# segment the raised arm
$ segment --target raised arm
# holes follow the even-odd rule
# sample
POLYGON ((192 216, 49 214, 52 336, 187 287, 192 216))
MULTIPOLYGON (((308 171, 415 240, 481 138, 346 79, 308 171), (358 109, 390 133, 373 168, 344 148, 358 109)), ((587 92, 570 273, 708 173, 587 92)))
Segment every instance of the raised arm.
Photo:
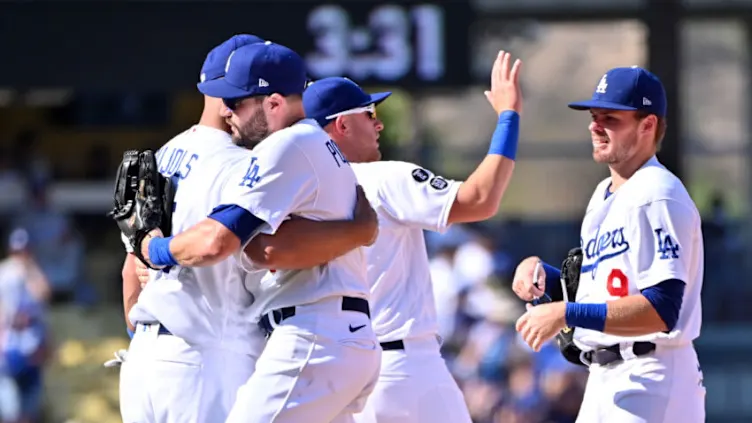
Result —
POLYGON ((488 154, 472 174, 460 186, 448 217, 448 223, 476 222, 490 218, 497 213, 503 195, 511 179, 515 163, 519 135, 520 115, 522 107, 522 96, 519 85, 519 72, 522 62, 518 59, 511 65, 511 55, 503 50, 498 56, 493 67, 491 79, 491 90, 484 93, 498 115, 498 122, 490 144, 488 154))

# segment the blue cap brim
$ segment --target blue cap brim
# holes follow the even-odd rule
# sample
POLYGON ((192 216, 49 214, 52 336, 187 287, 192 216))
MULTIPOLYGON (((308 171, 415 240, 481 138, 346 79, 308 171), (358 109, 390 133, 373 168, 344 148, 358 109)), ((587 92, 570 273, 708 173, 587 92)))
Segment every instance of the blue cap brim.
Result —
POLYGON ((230 99, 246 97, 252 95, 247 91, 229 84, 224 78, 207 81, 197 84, 198 90, 203 94, 210 97, 226 99, 230 99))
POLYGON ((597 108, 611 110, 634 111, 638 110, 636 107, 627 106, 612 102, 596 100, 588 100, 586 101, 574 102, 568 104, 568 107, 575 110, 587 110, 597 108))
POLYGON ((367 104, 375 104, 377 105, 382 102, 392 94, 392 92, 382 92, 378 93, 372 94, 370 96, 370 102, 367 104))

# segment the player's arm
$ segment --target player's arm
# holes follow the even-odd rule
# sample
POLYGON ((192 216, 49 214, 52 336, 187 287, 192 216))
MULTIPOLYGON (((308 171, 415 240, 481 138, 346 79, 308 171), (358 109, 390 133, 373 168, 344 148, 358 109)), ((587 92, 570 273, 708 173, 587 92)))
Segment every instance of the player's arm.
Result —
POLYGON ((121 234, 122 241, 126 249, 123 265, 121 270, 122 284, 122 290, 124 313, 124 317, 130 335, 135 329, 128 317, 130 311, 137 302, 139 296, 142 290, 141 285, 136 272, 137 262, 138 258, 133 254, 129 240, 125 236, 121 234))
POLYGON ((130 311, 136 303, 141 292, 141 285, 136 272, 136 261, 138 260, 133 253, 126 253, 121 273, 122 277, 122 290, 125 322, 129 331, 134 331, 135 329, 128 317, 130 311))
POLYGON ((211 265, 223 260, 245 245, 244 251, 257 267, 272 269, 299 269, 311 267, 325 263, 371 241, 374 231, 374 220, 360 216, 350 220, 324 221, 313 221, 305 219, 293 219, 285 221, 273 235, 259 234, 265 222, 241 207, 229 206, 216 211, 203 221, 186 231, 173 237, 171 241, 157 240, 158 243, 169 242, 169 249, 177 264, 186 267, 211 265))
MULTIPOLYGON (((317 177, 310 161, 302 150, 296 145, 288 143, 285 148, 266 149, 266 155, 250 158, 228 172, 229 177, 222 195, 224 204, 216 208, 207 218, 180 234, 168 238, 148 237, 142 245, 143 254, 154 264, 160 266, 208 266, 223 260, 244 246, 264 229, 271 234, 275 234, 283 222, 298 206, 315 200, 317 189, 317 177)), ((274 140, 281 143, 286 141, 274 140)))
POLYGON ((522 97, 518 80, 521 61, 516 61, 512 67, 509 53, 501 52, 494 63, 491 79, 491 91, 487 91, 486 95, 498 116, 497 125, 492 137, 487 156, 460 187, 448 216, 448 224, 487 220, 496 214, 503 195, 511 179, 514 168, 519 135, 520 113, 522 106, 522 97))
POLYGON ((362 189, 358 187, 358 196, 352 220, 315 221, 295 217, 283 223, 275 235, 260 234, 252 239, 244 249, 245 253, 257 267, 271 269, 299 269, 308 268, 324 264, 356 248, 369 244, 377 230, 378 220, 362 189))
POLYGON ((634 273, 638 275, 635 284, 640 290, 640 294, 630 295, 602 304, 585 304, 567 303, 565 312, 567 323, 575 326, 588 328, 619 336, 638 336, 658 332, 670 332, 674 329, 678 321, 688 277, 691 260, 697 259, 693 250, 694 238, 699 236, 699 217, 687 206, 673 200, 659 200, 638 208, 631 214, 627 228, 627 239, 635 243, 627 252, 630 263, 635 267, 634 273))

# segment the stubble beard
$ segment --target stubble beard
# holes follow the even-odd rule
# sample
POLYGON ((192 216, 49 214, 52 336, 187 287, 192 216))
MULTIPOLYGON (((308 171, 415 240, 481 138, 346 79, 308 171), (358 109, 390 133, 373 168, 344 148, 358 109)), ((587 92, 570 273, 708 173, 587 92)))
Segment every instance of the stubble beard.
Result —
POLYGON ((241 126, 234 125, 235 130, 232 137, 235 144, 246 148, 252 149, 262 141, 269 136, 269 125, 263 109, 259 109, 241 126))

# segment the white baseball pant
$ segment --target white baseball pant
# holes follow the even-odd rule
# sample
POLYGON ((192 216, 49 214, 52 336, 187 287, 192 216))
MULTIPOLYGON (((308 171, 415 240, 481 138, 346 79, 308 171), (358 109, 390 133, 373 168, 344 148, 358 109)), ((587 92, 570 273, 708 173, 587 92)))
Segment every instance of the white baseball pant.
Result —
POLYGON ((448 369, 444 360, 440 353, 440 345, 435 335, 423 338, 401 340, 404 349, 385 349, 382 355, 382 363, 378 382, 373 392, 369 397, 363 412, 355 415, 355 422, 360 423, 471 423, 471 419, 462 393, 448 369))
POLYGON ((311 304, 296 307, 295 315, 284 320, 275 327, 257 363, 257 370, 238 392, 237 399, 226 423, 351 423, 353 414, 363 409, 367 397, 373 389, 379 374, 381 351, 367 315, 360 312, 342 310, 342 297, 333 297, 311 304))
POLYGON ((628 359, 622 362, 605 366, 595 364, 591 365, 585 393, 578 417, 577 423, 705 423, 705 400, 706 390, 702 383, 702 376, 697 355, 692 345, 673 347, 658 345, 656 350, 650 355, 628 359))
POLYGON ((255 367, 256 357, 224 349, 196 349, 177 336, 159 334, 159 324, 143 325, 139 324, 129 347, 127 358, 121 367, 120 380, 120 406, 123 423, 195 423, 224 422, 235 399, 237 390, 252 374, 255 367))

